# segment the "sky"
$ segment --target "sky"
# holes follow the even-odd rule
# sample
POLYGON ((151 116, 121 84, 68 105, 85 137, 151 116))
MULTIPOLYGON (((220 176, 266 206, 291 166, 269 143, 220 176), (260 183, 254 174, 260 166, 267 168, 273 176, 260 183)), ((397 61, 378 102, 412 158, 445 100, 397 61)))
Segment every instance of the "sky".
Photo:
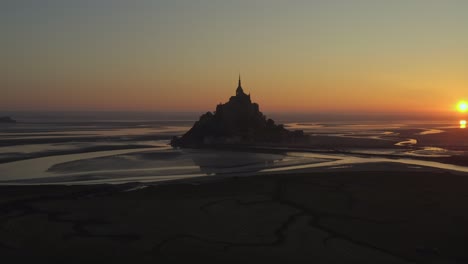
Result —
POLYGON ((165 1, 135 0, 131 1, 113 0, 1 0, 0 5, 0 31, 1 35, 0 56, 0 111, 212 111, 218 103, 226 101, 234 94, 240 72, 244 89, 264 111, 296 112, 422 113, 427 114, 455 111, 457 101, 468 98, 468 1, 460 0, 306 0, 169 0, 165 1))

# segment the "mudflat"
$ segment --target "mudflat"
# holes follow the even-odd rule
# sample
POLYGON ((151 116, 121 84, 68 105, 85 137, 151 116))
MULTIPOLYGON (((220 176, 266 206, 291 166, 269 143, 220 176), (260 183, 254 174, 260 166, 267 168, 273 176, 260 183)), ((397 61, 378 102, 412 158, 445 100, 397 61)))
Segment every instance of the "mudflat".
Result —
POLYGON ((468 193, 468 176, 442 171, 407 171, 403 170, 347 171, 220 178, 215 180, 190 180, 147 186, 139 184, 71 186, 0 186, 0 254, 5 261, 57 261, 71 263, 110 261, 140 263, 216 262, 221 263, 468 263, 468 193))

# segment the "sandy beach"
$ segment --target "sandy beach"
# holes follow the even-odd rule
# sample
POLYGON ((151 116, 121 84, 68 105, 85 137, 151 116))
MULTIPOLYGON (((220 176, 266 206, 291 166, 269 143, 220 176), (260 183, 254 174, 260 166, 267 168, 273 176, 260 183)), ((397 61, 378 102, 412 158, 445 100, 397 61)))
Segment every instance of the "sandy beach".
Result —
POLYGON ((467 202, 468 177, 444 171, 412 171, 402 166, 384 164, 362 165, 351 171, 327 172, 202 179, 195 179, 155 185, 132 184, 81 186, 0 186, 0 250, 3 260, 16 261, 56 261, 74 263, 101 261, 176 263, 198 261, 228 263, 468 263, 466 247, 468 213, 465 209, 467 202), (384 169, 391 166, 392 171, 384 169))

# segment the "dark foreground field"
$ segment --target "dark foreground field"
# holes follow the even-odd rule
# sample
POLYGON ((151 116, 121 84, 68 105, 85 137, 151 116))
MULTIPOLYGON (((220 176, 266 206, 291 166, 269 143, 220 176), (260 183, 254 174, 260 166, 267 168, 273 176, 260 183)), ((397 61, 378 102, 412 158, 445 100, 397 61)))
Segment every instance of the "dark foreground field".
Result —
POLYGON ((136 185, 68 186, 0 186, 0 255, 3 263, 35 262, 64 263, 114 262, 143 263, 468 263, 468 177, 442 172, 428 172, 369 171, 365 172, 336 172, 293 175, 281 175, 235 178, 212 181, 167 184, 132 190, 136 185))

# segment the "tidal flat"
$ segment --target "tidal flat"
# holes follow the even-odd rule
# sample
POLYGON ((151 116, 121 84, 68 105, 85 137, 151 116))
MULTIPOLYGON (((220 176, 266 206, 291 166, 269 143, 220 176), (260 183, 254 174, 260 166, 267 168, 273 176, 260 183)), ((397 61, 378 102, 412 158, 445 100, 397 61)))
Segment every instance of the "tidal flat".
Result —
POLYGON ((214 146, 198 149, 169 147, 169 138, 187 130, 186 123, 132 122, 80 124, 20 124, 2 127, 0 143, 0 253, 5 262, 48 261, 78 263, 103 261, 151 263, 174 263, 211 260, 223 263, 304 263, 468 263, 466 251, 468 170, 466 141, 467 131, 446 123, 436 124, 347 124, 288 123, 287 127, 304 129, 310 140, 307 144, 231 146, 214 146))
POLYGON ((366 170, 288 174, 265 175, 251 177, 207 178, 162 183, 155 185, 127 184, 114 185, 34 186, 0 186, 0 250, 3 260, 30 261, 62 261, 70 263, 80 263, 92 261, 133 261, 137 258, 139 263, 177 263, 189 261, 216 261, 222 263, 256 263, 260 262, 283 263, 317 262, 322 263, 465 263, 468 259, 466 246, 468 211, 466 210, 468 181, 467 175, 457 175, 444 171, 423 171, 379 163, 366 170))

